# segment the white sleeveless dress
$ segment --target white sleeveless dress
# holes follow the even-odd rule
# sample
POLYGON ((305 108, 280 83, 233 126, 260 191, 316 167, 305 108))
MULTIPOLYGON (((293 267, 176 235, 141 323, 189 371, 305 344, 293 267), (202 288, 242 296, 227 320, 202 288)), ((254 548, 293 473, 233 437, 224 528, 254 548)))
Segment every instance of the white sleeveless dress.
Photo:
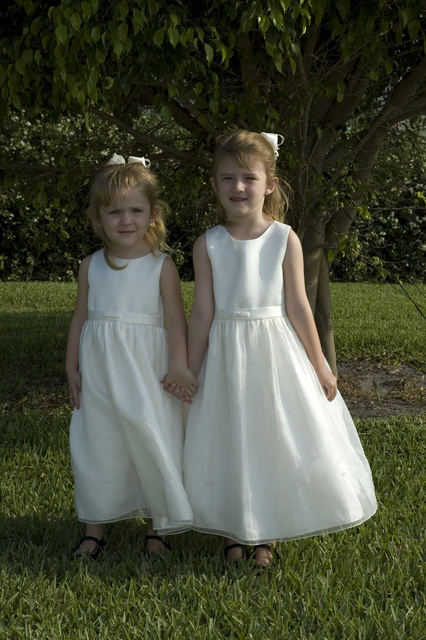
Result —
POLYGON ((154 528, 164 534, 188 529, 192 521, 192 513, 182 482, 183 432, 181 402, 163 390, 160 380, 168 370, 168 352, 167 335, 163 322, 163 309, 159 286, 161 270, 166 256, 160 253, 130 260, 116 259, 119 265, 128 265, 124 270, 115 270, 107 266, 102 249, 92 256, 89 268, 88 318, 83 327, 80 343, 80 369, 82 376, 81 409, 74 411, 70 427, 71 459, 75 483, 75 502, 79 520, 90 523, 110 522, 132 517, 152 517, 154 528))
POLYGON ((275 540, 290 540, 352 527, 372 516, 377 508, 371 473, 352 419, 339 392, 334 402, 328 402, 302 344, 285 313, 285 297, 282 268, 290 226, 274 221, 260 238, 246 241, 235 240, 222 225, 209 230, 206 235, 207 251, 212 267, 216 310, 209 337, 209 344, 200 377, 202 383, 189 411, 186 433, 184 460, 184 481, 193 512, 195 530, 222 535, 246 544, 255 544, 275 540))

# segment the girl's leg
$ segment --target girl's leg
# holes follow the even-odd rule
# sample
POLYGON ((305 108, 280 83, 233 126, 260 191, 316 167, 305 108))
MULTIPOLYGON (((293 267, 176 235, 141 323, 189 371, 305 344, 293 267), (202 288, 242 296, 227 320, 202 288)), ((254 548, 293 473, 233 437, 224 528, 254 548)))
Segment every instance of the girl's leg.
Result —
POLYGON ((147 519, 147 533, 146 531, 147 538, 150 536, 154 536, 154 538, 150 538, 146 540, 146 552, 158 555, 163 555, 168 551, 170 547, 165 544, 164 538, 158 535, 158 531, 153 529, 153 524, 152 519, 147 519))

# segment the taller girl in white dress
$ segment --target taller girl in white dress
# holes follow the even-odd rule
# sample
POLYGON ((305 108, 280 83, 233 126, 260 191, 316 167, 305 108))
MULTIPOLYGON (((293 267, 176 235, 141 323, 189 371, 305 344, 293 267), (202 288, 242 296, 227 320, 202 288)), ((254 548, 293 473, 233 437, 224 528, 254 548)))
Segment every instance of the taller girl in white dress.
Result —
POLYGON ((79 271, 77 301, 69 332, 66 363, 73 414, 70 429, 71 458, 75 484, 75 502, 79 520, 86 522, 86 532, 73 553, 73 557, 84 554, 96 559, 103 547, 103 523, 139 516, 148 518, 146 550, 153 553, 162 553, 170 546, 168 540, 157 535, 185 530, 192 524, 192 513, 182 482, 183 432, 181 401, 167 393, 160 383, 178 385, 180 397, 189 402, 198 384, 187 367, 187 327, 177 270, 171 259, 159 250, 164 240, 165 230, 162 218, 162 204, 158 199, 158 185, 144 158, 130 158, 127 165, 121 156, 114 155, 113 159, 95 173, 88 213, 95 231, 103 240, 104 248, 83 260, 79 271), (167 323, 168 332, 164 329, 163 314, 167 323))
POLYGON ((185 485, 193 511, 193 528, 199 531, 215 533, 227 538, 225 554, 228 563, 247 556, 245 545, 255 545, 255 562, 263 566, 272 564, 275 547, 270 541, 296 539, 355 526, 375 513, 376 502, 370 469, 351 417, 337 389, 336 379, 326 364, 305 290, 302 251, 297 235, 281 221, 284 195, 275 176, 276 136, 238 131, 218 138, 213 164, 212 184, 218 199, 218 225, 197 239, 194 248, 195 287, 194 303, 189 323, 189 367, 202 383, 189 412, 186 434, 184 461, 185 485))

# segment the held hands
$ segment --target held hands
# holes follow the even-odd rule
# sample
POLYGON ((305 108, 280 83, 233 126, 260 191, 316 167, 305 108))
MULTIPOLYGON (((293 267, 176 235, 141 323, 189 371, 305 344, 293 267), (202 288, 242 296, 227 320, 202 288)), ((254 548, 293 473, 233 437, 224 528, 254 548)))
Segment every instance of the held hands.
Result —
POLYGON ((337 394, 337 380, 333 373, 326 368, 317 373, 317 377, 323 389, 325 395, 329 402, 333 401, 337 394))
POLYGON ((79 400, 81 389, 81 375, 77 370, 67 374, 70 396, 70 403, 72 408, 80 409, 80 404, 79 400))
POLYGON ((160 382, 163 386, 163 389, 173 395, 177 398, 189 404, 192 404, 192 399, 198 388, 198 383, 195 377, 189 369, 185 369, 178 371, 170 371, 162 378, 160 382))

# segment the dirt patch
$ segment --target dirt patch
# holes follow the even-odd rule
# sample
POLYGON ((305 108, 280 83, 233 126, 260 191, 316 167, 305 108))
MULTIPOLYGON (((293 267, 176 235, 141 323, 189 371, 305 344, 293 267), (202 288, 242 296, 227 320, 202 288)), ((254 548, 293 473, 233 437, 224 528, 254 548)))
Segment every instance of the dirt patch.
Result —
POLYGON ((338 363, 339 383, 339 389, 353 417, 365 418, 370 417, 387 417, 393 415, 400 415, 418 413, 426 410, 426 375, 408 364, 389 365, 367 360, 356 360, 338 363))

